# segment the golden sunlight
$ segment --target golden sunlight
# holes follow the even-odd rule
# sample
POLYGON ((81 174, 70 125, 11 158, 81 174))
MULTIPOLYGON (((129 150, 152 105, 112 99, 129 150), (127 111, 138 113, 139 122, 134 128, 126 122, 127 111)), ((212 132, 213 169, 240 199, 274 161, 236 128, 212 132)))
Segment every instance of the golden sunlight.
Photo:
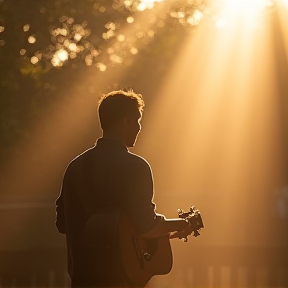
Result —
MULTIPOLYGON (((286 49, 281 43, 275 46, 275 32, 272 21, 278 14, 270 14, 271 1, 224 1, 218 5, 215 17, 204 22, 190 39, 184 39, 182 49, 175 58, 175 64, 169 69, 169 73, 149 114, 147 126, 141 133, 141 148, 152 162, 158 183, 164 183, 158 190, 175 192, 182 197, 177 199, 180 207, 191 200, 190 191, 201 207, 203 200, 203 207, 211 207, 205 213, 210 230, 203 241, 210 245, 247 245, 280 241, 265 235, 265 227, 260 225, 258 236, 254 239, 248 239, 249 232, 245 227, 233 226, 233 221, 237 222, 242 209, 257 196, 250 196, 247 191, 253 190, 255 195, 262 193, 272 193, 272 187, 284 177, 282 156, 285 148, 282 139, 280 126, 281 110, 277 103, 284 92, 278 86, 277 79, 279 75, 276 68, 281 62, 276 57, 275 49, 286 49), (225 228, 223 231, 213 223, 215 213, 225 228), (217 212, 217 204, 223 208, 226 213, 217 212), (203 197, 208 190, 209 199, 203 197), (168 158, 171 165, 164 165, 168 158), (219 234, 217 239, 211 235, 219 234)), ((283 31, 287 31, 287 10, 281 10, 283 27, 283 31)), ((162 205, 162 209, 172 210, 171 199, 162 205)), ((283 41, 287 41, 286 33, 282 32, 283 41)), ((265 197, 263 207, 269 202, 265 197)), ((156 196, 163 200, 158 191, 156 196)))
POLYGON ((272 0, 255 0, 251 1, 247 0, 232 0, 234 1, 228 0, 219 0, 215 2, 220 4, 218 5, 226 8, 223 8, 232 14, 243 13, 243 12, 248 13, 253 12, 257 12, 262 9, 266 7, 270 7, 274 5, 276 1, 272 0))
POLYGON ((215 18, 215 25, 219 30, 227 26, 231 27, 235 24, 247 25, 252 28, 259 26, 259 22, 264 13, 269 9, 273 9, 275 5, 276 5, 274 1, 268 0, 258 0, 250 1, 232 0, 234 1, 226 0, 218 0, 220 1, 211 2, 211 6, 215 6, 211 9, 215 9, 216 13, 215 18))
MULTIPOLYGON (((134 152, 148 160, 152 167, 155 180, 157 210, 170 218, 177 217, 177 208, 185 209, 194 204, 202 213, 206 228, 200 241, 194 240, 185 253, 181 241, 172 244, 176 252, 174 271, 164 280, 152 279, 148 287, 227 287, 267 287, 268 272, 262 266, 249 268, 241 266, 245 255, 238 253, 233 266, 225 266, 233 256, 229 254, 230 248, 280 247, 288 243, 278 235, 271 233, 273 227, 267 227, 267 211, 271 209, 274 191, 287 191, 287 128, 288 118, 287 108, 288 40, 288 0, 207 0, 209 9, 195 10, 189 14, 181 10, 171 10, 173 0, 139 0, 136 5, 138 12, 124 19, 126 23, 118 28, 110 19, 105 25, 105 30, 98 40, 109 40, 109 47, 95 47, 88 43, 80 43, 90 32, 86 25, 74 24, 74 18, 67 18, 68 28, 59 27, 50 31, 54 45, 49 60, 54 67, 60 67, 80 55, 90 69, 74 80, 60 91, 66 94, 57 100, 57 105, 51 106, 31 131, 31 136, 18 145, 19 154, 15 154, 1 177, 9 179, 4 184, 5 190, 21 196, 32 192, 36 200, 40 193, 45 196, 50 181, 60 175, 76 152, 94 144, 95 135, 101 132, 96 120, 98 101, 94 91, 104 91, 129 80, 134 89, 144 90, 145 109, 143 115, 143 126, 134 152), (164 12, 186 27, 201 25, 181 38, 177 50, 171 49, 172 61, 163 64, 163 74, 152 79, 148 69, 142 74, 136 74, 137 64, 146 67, 141 52, 155 40, 155 44, 168 24, 162 16, 164 12), (222 262, 210 252, 225 246, 222 262), (249 278, 261 279, 256 286, 247 286, 249 278), (124 64, 125 53, 131 58, 129 64, 118 69, 117 65, 124 64), (197 249, 212 248, 197 259, 197 249), (197 283, 199 277, 203 277, 206 286, 197 283), (162 2, 161 9, 157 9, 156 2, 162 2), (83 56, 83 49, 89 50, 89 54, 83 56), (140 12, 155 7, 155 11, 140 12), (204 263, 208 257, 210 262, 204 263)), ((39 51, 32 55, 21 46, 17 51, 38 68, 42 55, 39 51)), ((22 27, 30 44, 25 43, 32 48, 41 41, 31 33, 30 25, 26 24, 22 27)), ((132 7, 134 0, 124 0, 124 5, 132 7)), ((103 6, 94 6, 102 13, 107 9, 103 6)), ((151 57, 153 70, 159 62, 151 57)), ((273 267, 273 275, 278 273, 280 278, 282 272, 273 267)), ((5 235, 4 241, 8 243, 12 238, 5 235)), ((53 84, 43 82, 45 88, 53 84)), ((5 44, 5 40, 0 40, 0 46, 5 44)), ((0 26, 0 32, 4 32, 4 26, 0 26)), ((272 287, 287 287, 279 284, 272 287)), ((186 0, 191 4, 195 0, 186 0)), ((277 210, 275 203, 273 209, 277 210)))

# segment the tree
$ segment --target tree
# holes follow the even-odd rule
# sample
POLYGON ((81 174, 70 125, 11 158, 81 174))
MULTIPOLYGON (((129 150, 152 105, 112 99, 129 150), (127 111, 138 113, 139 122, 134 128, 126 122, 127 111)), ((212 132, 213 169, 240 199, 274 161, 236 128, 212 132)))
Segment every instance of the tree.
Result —
POLYGON ((133 71, 137 70, 141 75, 141 70, 149 61, 158 61, 158 70, 172 57, 175 47, 179 41, 189 30, 182 28, 195 27, 201 21, 205 7, 202 1, 180 1, 168 8, 162 3, 140 0, 136 1, 78 0, 68 0, 34 1, 20 0, 14 1, 0 0, 0 85, 1 89, 0 106, 0 126, 1 140, 0 155, 2 159, 9 158, 13 145, 18 140, 29 135, 29 127, 39 120, 43 111, 60 96, 59 87, 63 90, 67 88, 73 79, 77 79, 80 73, 88 69, 93 69, 101 73, 116 66, 128 66, 133 63, 132 58, 137 56, 138 64, 133 66, 133 71), (147 20, 143 23, 137 19, 145 16, 147 20), (132 32, 128 35, 124 34, 128 27, 132 32))

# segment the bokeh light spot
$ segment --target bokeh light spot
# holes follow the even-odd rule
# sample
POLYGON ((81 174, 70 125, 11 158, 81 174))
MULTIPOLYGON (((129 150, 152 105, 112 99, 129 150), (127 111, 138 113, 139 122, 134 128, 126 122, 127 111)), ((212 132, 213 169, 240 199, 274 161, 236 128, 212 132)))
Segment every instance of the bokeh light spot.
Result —
POLYGON ((95 49, 94 48, 91 52, 91 55, 94 56, 94 57, 99 55, 99 52, 95 49))
POLYGON ((106 71, 107 68, 105 64, 98 62, 100 63, 96 63, 96 67, 102 72, 106 71))
POLYGON ((28 37, 28 41, 30 44, 34 44, 36 41, 36 40, 35 36, 30 36, 28 37))
POLYGON ((145 34, 141 31, 140 31, 136 33, 136 37, 138 38, 142 38, 144 35, 145 34))
POLYGON ((26 32, 30 29, 30 25, 28 24, 27 24, 23 26, 23 31, 26 32))
POLYGON ((192 14, 194 15, 189 16, 187 19, 187 23, 193 26, 196 25, 198 25, 200 21, 201 21, 203 17, 203 13, 201 11, 197 10, 192 14))
POLYGON ((39 60, 36 56, 32 56, 34 57, 31 57, 30 61, 32 64, 36 64, 40 61, 39 60))
POLYGON ((100 12, 104 13, 106 10, 107 9, 103 6, 100 6, 99 9, 100 12))
POLYGON ((110 60, 116 63, 121 64, 123 62, 123 58, 117 55, 114 54, 110 56, 110 60))
POLYGON ((133 54, 134 55, 138 53, 138 49, 134 47, 131 47, 130 51, 132 55, 133 54))
POLYGON ((60 50, 55 53, 60 60, 62 61, 66 61, 68 58, 68 52, 66 50, 62 49, 60 50))
POLYGON ((114 49, 110 47, 107 49, 108 54, 110 54, 114 53, 114 49))
POLYGON ((130 23, 130 24, 134 22, 134 18, 132 16, 128 16, 130 17, 127 17, 127 22, 130 23))
POLYGON ((155 34, 154 30, 149 30, 147 34, 148 36, 152 38, 155 34))
POLYGON ((63 65, 63 64, 58 57, 53 57, 51 60, 52 65, 56 67, 59 67, 63 65))
POLYGON ((118 35, 117 39, 119 40, 117 41, 123 42, 125 40, 125 36, 121 34, 119 35, 118 35))
POLYGON ((25 55, 26 51, 26 49, 21 49, 20 51, 20 55, 23 55, 21 56, 25 55))
POLYGON ((93 62, 93 58, 92 55, 87 55, 85 58, 85 62, 87 66, 91 66, 93 62))
POLYGON ((77 45, 74 43, 69 43, 68 47, 70 51, 74 51, 73 52, 77 51, 77 45))
POLYGON ((77 56, 76 52, 70 52, 69 56, 70 58, 71 59, 75 59, 77 56))

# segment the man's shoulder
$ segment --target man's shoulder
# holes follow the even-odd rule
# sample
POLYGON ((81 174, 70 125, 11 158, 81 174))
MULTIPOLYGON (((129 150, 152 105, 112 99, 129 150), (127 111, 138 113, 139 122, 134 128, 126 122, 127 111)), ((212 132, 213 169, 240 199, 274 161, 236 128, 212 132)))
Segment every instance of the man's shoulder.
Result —
POLYGON ((126 155, 129 164, 130 164, 138 168, 139 169, 151 169, 149 162, 146 159, 139 155, 135 154, 131 152, 128 152, 126 155))
POLYGON ((82 167, 84 159, 90 155, 95 147, 95 146, 86 150, 72 159, 72 161, 68 164, 67 169, 68 170, 73 170, 78 168, 76 167, 82 167))
MULTIPOLYGON (((131 172, 131 168, 134 172, 142 170, 151 170, 150 164, 149 163, 146 159, 139 155, 133 153, 129 151, 122 151, 121 153, 117 153, 115 156, 114 163, 116 166, 122 167, 123 171, 127 169, 131 172)), ((93 147, 88 149, 74 158, 68 165, 66 170, 70 175, 70 173, 74 173, 82 169, 85 161, 85 159, 89 159, 93 154, 96 155, 100 153, 97 153, 97 147, 95 146, 93 147)), ((101 164, 105 159, 105 158, 101 152, 100 154, 102 154, 99 159, 97 156, 96 159, 100 160, 101 164)))

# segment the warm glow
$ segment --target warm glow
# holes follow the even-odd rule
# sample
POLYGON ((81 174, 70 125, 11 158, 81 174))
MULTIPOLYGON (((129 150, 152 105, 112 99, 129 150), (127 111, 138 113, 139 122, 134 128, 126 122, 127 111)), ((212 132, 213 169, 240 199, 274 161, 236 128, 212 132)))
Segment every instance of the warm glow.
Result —
POLYGON ((263 0, 252 0, 254 1, 236 0, 231 1, 229 0, 219 0, 214 2, 219 6, 219 17, 216 21, 216 27, 221 28, 225 26, 228 22, 227 23, 228 18, 230 22, 240 21, 248 23, 254 22, 267 8, 271 8, 275 5, 275 1, 263 0))
POLYGON ((216 22, 216 26, 219 30, 220 29, 226 26, 227 22, 227 20, 223 18, 221 18, 217 20, 216 22))
MULTIPOLYGON (((197 197, 200 206, 207 207, 207 223, 211 230, 203 233, 207 235, 206 241, 215 245, 246 245, 268 243, 272 238, 265 238, 265 225, 259 225, 258 229, 262 234, 253 239, 248 239, 248 229, 244 224, 249 220, 248 215, 242 222, 243 227, 236 227, 231 223, 237 223, 244 207, 257 199, 256 193, 273 193, 272 188, 275 180, 284 177, 284 162, 283 157, 285 149, 282 139, 280 125, 283 114, 279 105, 281 97, 285 98, 283 87, 278 86, 280 73, 287 73, 285 51, 288 56, 287 10, 281 10, 283 35, 274 29, 270 7, 276 3, 269 1, 242 1, 227 0, 218 2, 210 19, 201 25, 191 39, 184 39, 181 51, 178 51, 174 64, 169 70, 166 80, 159 91, 147 118, 146 127, 141 133, 141 150, 145 151, 147 158, 152 159, 157 181, 161 186, 162 195, 156 196, 170 212, 175 204, 165 200, 167 191, 171 191, 171 199, 177 199, 180 207, 197 197), (280 38, 286 41, 286 45, 282 44, 283 54, 278 56, 281 45, 280 38), (217 220, 223 224, 224 229, 215 226, 215 213, 217 220), (212 234, 219 235, 212 240, 212 234)), ((172 16, 180 18, 185 14, 179 13, 172 16)), ((261 199, 267 205, 269 200, 261 199)))
POLYGON ((234 1, 228 0, 219 0, 215 2, 221 3, 219 5, 223 6, 222 7, 221 9, 229 11, 232 13, 246 12, 248 13, 252 11, 256 11, 260 9, 265 8, 265 6, 270 6, 274 5, 274 1, 266 0, 255 0, 251 1, 243 0, 232 0, 234 1))
MULTIPOLYGON (((174 241, 175 263, 174 270, 163 280, 152 279, 149 287, 187 288, 192 287, 268 287, 275 277, 278 282, 272 287, 287 287, 286 266, 282 272, 272 260, 273 272, 269 274, 252 259, 252 266, 247 268, 242 265, 251 255, 242 255, 234 260, 235 265, 229 266, 230 248, 245 247, 261 251, 259 247, 281 247, 288 244, 271 232, 265 221, 275 208, 267 195, 278 194, 288 195, 287 180, 287 113, 288 0, 269 1, 261 0, 209 0, 216 8, 210 10, 207 18, 205 12, 197 10, 190 14, 181 10, 171 13, 174 23, 178 21, 193 31, 188 36, 180 38, 177 48, 169 50, 174 60, 163 64, 156 57, 149 68, 141 52, 151 43, 161 45, 158 37, 170 23, 156 14, 154 22, 145 16, 151 11, 140 12, 154 7, 158 1, 147 0, 140 3, 134 18, 126 15, 120 26, 109 21, 105 26, 101 41, 109 40, 109 47, 87 43, 85 25, 74 26, 76 20, 67 17, 67 23, 74 23, 72 28, 53 28, 50 35, 54 45, 49 52, 49 60, 54 67, 47 67, 49 74, 78 56, 90 69, 79 69, 78 79, 63 84, 63 102, 53 96, 53 105, 49 106, 28 136, 20 145, 4 175, 7 194, 13 191, 23 199, 33 191, 39 200, 51 179, 62 176, 65 168, 75 154, 94 144, 98 128, 96 118, 98 92, 124 83, 142 93, 141 89, 153 95, 143 95, 146 102, 141 132, 134 152, 148 159, 154 172, 157 210, 169 217, 177 217, 176 208, 186 209, 194 204, 201 210, 206 227, 200 238, 186 243, 174 241), (213 253, 209 254, 210 248, 229 247, 220 261, 213 253), (157 69, 162 66, 161 72, 153 80, 149 72, 157 69), (126 55, 130 58, 127 66, 119 67, 124 61, 126 55), (138 67, 146 71, 137 78, 138 67), (276 14, 272 13, 281 2, 281 7, 276 14), (199 251, 206 250, 199 258, 195 257, 199 251), (254 286, 248 285, 251 279, 256 282, 254 286), (257 222, 253 219, 258 215, 261 220, 257 222), (201 22, 200 27, 193 28, 201 22), (202 276, 203 282, 198 281, 202 276)), ((32 32, 28 23, 22 29, 30 33, 25 35, 24 44, 15 50, 24 56, 22 71, 29 73, 36 78, 37 73, 46 73, 46 67, 39 64, 42 55, 34 45, 30 45, 25 41, 32 32)), ((36 82, 46 89, 49 99, 53 91, 53 83, 44 83, 51 78, 46 77, 44 82, 36 82)), ((3 234, 7 243, 13 239, 26 244, 21 237, 9 237, 3 234)), ((287 214, 286 203, 279 201, 282 213, 287 214)), ((35 36, 30 36, 27 41, 32 44, 36 41, 35 36)), ((107 9, 99 4, 97 14, 107 9)), ((125 5, 132 5, 134 0, 124 0, 125 5)), ((72 60, 71 68, 77 67, 78 61, 72 60)), ((52 283, 54 287, 54 273, 51 266, 52 283)), ((24 234, 30 229, 23 226, 24 234)), ((4 40, 0 40, 0 46, 5 44, 4 40)), ((0 25, 0 33, 5 28, 0 25)), ((178 39, 172 35, 171 41, 178 39)), ((175 1, 166 1, 167 5, 175 1)), ((191 4, 194 0, 186 0, 191 4)), ((23 101, 28 89, 23 95, 23 101)))

